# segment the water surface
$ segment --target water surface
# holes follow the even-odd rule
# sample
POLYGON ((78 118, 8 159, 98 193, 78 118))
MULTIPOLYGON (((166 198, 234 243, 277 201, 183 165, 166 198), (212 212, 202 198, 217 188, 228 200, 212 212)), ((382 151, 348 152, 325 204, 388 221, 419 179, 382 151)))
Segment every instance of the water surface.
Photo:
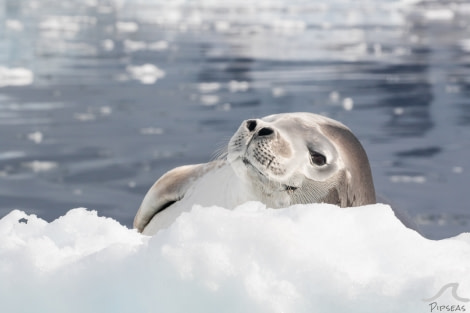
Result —
POLYGON ((377 191, 395 206, 407 210, 430 238, 442 238, 470 230, 469 200, 465 199, 470 181, 470 5, 469 1, 324 1, 158 1, 115 1, 107 0, 69 1, 0 0, 0 217, 14 209, 21 209, 50 220, 75 207, 94 209, 129 226, 145 192, 160 175, 175 166, 208 161, 226 142, 244 119, 282 112, 307 111, 327 115, 348 125, 360 139, 369 155, 377 191))

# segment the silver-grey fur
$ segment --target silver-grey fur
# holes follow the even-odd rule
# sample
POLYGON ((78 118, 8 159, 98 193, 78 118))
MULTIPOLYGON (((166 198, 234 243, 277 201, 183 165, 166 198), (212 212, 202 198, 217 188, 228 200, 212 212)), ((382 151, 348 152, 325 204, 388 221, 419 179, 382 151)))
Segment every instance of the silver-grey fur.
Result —
POLYGON ((147 193, 135 218, 133 226, 142 232, 152 233, 171 224, 181 212, 189 210, 193 204, 210 205, 220 205, 226 207, 234 207, 246 201, 253 200, 261 201, 273 208, 284 207, 292 204, 325 202, 345 207, 372 204, 376 202, 374 187, 368 158, 360 142, 348 128, 339 122, 322 116, 310 113, 287 113, 267 116, 261 119, 244 120, 229 142, 227 155, 221 159, 205 164, 193 165, 176 168, 162 176, 147 193))

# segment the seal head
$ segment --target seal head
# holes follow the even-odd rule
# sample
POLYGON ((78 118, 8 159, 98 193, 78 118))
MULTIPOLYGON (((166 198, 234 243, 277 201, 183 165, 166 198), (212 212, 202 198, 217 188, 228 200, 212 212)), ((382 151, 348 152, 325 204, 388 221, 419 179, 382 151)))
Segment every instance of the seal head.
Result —
POLYGON ((281 207, 293 204, 323 202, 335 204, 344 207, 375 203, 375 192, 368 158, 361 144, 348 128, 337 121, 311 113, 288 113, 271 115, 261 119, 252 119, 244 121, 229 142, 227 160, 239 177, 251 185, 252 189, 261 201, 273 207, 281 207))

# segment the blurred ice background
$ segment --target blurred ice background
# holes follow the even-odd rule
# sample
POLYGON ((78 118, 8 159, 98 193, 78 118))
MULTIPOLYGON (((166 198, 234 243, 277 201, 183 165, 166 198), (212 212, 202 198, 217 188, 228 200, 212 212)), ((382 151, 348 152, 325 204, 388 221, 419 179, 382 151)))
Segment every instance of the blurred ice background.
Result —
POLYGON ((470 153, 470 1, 333 0, 327 1, 297 0, 232 0, 228 1, 204 0, 0 0, 0 218, 17 208, 50 221, 75 207, 87 207, 129 226, 145 192, 162 173, 178 165, 205 162, 228 140, 242 120, 280 112, 305 111, 320 113, 342 121, 352 129, 362 142, 370 158, 377 191, 395 206, 408 211, 429 238, 445 238, 470 230, 469 190, 470 153))

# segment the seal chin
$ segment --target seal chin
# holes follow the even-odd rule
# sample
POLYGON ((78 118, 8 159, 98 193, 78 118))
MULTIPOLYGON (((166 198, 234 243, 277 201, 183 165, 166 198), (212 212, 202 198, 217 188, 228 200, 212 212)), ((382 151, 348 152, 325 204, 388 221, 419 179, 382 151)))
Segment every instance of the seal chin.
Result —
POLYGON ((284 191, 290 194, 294 193, 299 187, 300 186, 295 186, 276 181, 276 180, 269 176, 264 172, 258 169, 249 159, 245 157, 240 157, 241 160, 247 170, 248 171, 256 174, 260 181, 264 186, 269 185, 276 186, 276 188, 272 188, 278 191, 284 191))
POLYGON ((245 166, 249 171, 253 171, 257 173, 260 176, 264 178, 269 179, 269 177, 267 177, 266 173, 263 172, 258 169, 248 158, 244 157, 242 157, 241 160, 245 166))

